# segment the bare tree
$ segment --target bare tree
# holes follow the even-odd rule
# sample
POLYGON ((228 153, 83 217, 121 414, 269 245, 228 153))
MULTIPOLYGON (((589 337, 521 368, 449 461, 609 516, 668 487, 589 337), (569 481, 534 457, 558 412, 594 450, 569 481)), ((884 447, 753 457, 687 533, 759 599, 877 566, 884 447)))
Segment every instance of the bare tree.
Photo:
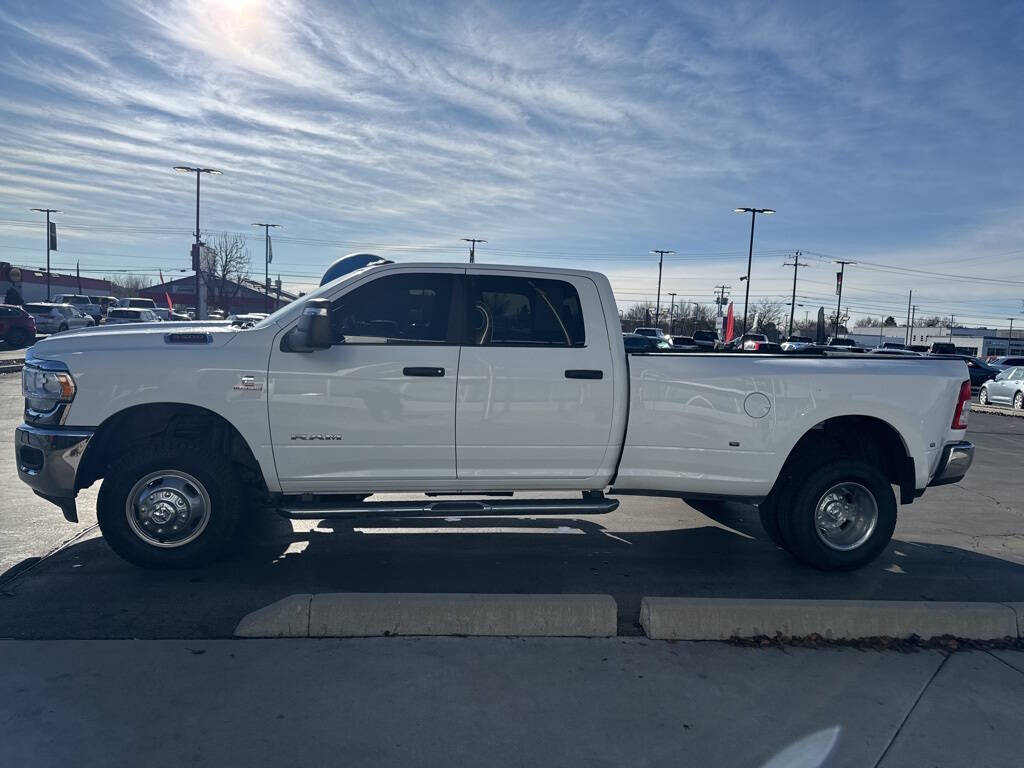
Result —
POLYGON ((106 279, 110 282, 112 295, 118 298, 135 297, 139 295, 140 291, 153 285, 153 281, 145 276, 128 273, 114 276, 108 276, 106 279))
POLYGON ((762 299, 753 305, 752 309, 756 320, 754 328, 757 332, 763 333, 770 336, 776 334, 778 325, 784 315, 784 305, 780 302, 767 299, 762 299))
POLYGON ((855 321, 854 326, 859 328, 868 327, 877 328, 881 322, 876 318, 868 316, 869 317, 861 317, 855 321))
POLYGON ((220 308, 226 313, 230 312, 231 304, 242 288, 242 282, 250 277, 251 256, 246 244, 246 237, 240 234, 222 233, 207 239, 207 248, 203 250, 201 269, 202 278, 207 290, 209 308, 220 308))

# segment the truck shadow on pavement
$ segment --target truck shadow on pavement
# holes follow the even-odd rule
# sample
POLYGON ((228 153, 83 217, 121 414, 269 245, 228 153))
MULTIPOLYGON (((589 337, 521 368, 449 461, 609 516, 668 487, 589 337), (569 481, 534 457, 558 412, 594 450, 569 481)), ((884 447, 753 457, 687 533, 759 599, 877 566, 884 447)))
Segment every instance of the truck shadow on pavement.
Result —
POLYGON ((619 603, 619 634, 638 634, 639 607, 642 596, 671 596, 966 601, 1024 601, 1024 565, 958 548, 895 539, 875 563, 850 573, 822 573, 801 565, 766 539, 753 506, 726 504, 700 506, 711 519, 707 524, 657 531, 610 530, 594 519, 476 518, 326 520, 300 527, 271 513, 260 514, 243 549, 233 558, 205 568, 182 571, 142 571, 119 559, 99 537, 75 543, 0 586, 0 637, 221 637, 230 636, 238 620, 246 613, 293 593, 362 592, 610 593, 619 603))

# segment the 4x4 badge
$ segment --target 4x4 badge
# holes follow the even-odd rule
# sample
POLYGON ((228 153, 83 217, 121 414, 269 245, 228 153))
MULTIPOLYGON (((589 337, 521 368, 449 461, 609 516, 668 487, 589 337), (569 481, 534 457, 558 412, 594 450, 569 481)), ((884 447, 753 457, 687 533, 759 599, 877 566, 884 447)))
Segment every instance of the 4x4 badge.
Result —
POLYGON ((314 434, 291 434, 291 440, 312 441, 335 441, 342 440, 342 434, 331 434, 318 433, 314 434))

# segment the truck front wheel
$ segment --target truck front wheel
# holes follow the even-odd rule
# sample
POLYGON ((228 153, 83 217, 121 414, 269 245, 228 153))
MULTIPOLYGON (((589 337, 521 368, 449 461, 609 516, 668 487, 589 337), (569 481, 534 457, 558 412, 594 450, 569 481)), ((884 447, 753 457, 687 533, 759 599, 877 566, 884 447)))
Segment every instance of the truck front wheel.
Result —
POLYGON ((224 456, 201 445, 172 441, 144 445, 124 455, 109 468, 98 495, 97 514, 99 525, 106 541, 117 554, 135 565, 151 568, 186 568, 207 564, 225 555, 238 538, 242 493, 235 469, 224 456))
POLYGON ((778 500, 778 522, 788 550, 799 560, 818 569, 830 571, 850 570, 863 566, 878 556, 891 540, 896 524, 896 500, 889 480, 875 465, 858 459, 838 458, 819 467, 802 480, 790 483, 778 500))

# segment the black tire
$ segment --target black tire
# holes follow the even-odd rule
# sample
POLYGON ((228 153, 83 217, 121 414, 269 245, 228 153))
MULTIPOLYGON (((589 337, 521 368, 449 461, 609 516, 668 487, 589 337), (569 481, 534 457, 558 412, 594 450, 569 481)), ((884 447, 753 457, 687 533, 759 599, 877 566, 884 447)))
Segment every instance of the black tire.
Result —
POLYGON ((835 458, 826 462, 801 480, 795 480, 779 495, 778 518, 781 536, 787 549, 800 561, 817 569, 828 571, 842 571, 856 569, 872 561, 885 549, 892 537, 896 525, 897 509, 896 499, 890 481, 875 465, 859 459, 847 458, 835 458), (851 549, 841 550, 828 546, 819 533, 815 520, 815 510, 827 492, 841 483, 850 483, 860 487, 873 499, 877 512, 874 526, 863 542, 851 549))
POLYGON ((9 333, 6 340, 9 345, 16 348, 26 347, 30 342, 31 338, 29 332, 23 328, 14 328, 9 333))
POLYGON ((224 557, 238 540, 243 493, 235 468, 223 455, 204 446, 187 442, 167 441, 141 445, 123 455, 108 469, 98 494, 97 515, 100 528, 106 541, 117 554, 135 565, 146 568, 189 568, 207 564, 224 557), (190 486, 193 491, 205 492, 209 502, 206 522, 194 539, 176 546, 164 547, 151 543, 133 529, 127 507, 128 497, 137 483, 150 474, 163 471, 184 473, 194 479, 201 488, 190 486))
POLYGON ((58 329, 58 332, 62 332, 67 331, 69 327, 68 326, 67 324, 61 324, 58 329))
POLYGON ((763 529, 773 543, 783 550, 789 551, 789 547, 783 537, 779 521, 779 493, 776 492, 757 505, 758 512, 763 529))

